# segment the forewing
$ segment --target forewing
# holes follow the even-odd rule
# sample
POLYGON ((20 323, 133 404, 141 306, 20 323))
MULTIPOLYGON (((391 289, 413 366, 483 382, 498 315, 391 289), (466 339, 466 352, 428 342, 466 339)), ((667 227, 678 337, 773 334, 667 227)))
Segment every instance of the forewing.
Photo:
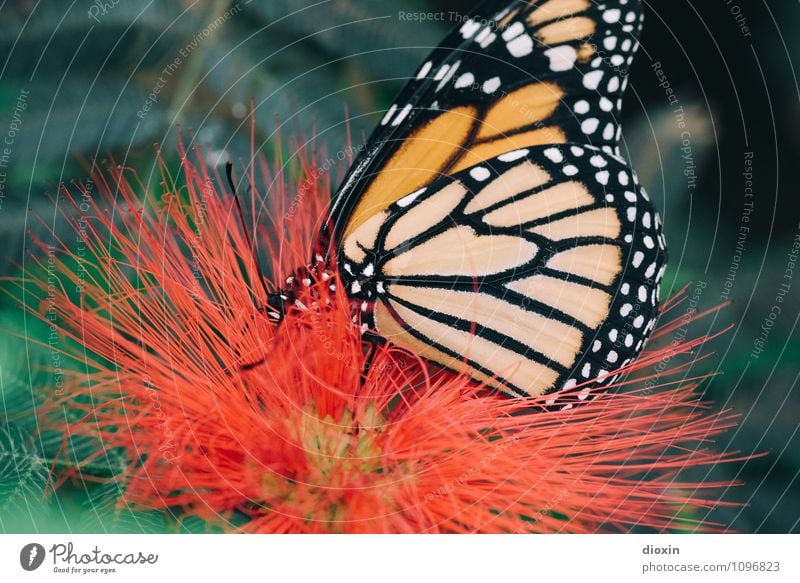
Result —
POLYGON ((611 0, 597 4, 593 0, 491 1, 485 2, 435 49, 389 108, 337 193, 331 215, 335 240, 340 241, 384 208, 444 175, 453 174, 508 151, 544 144, 582 142, 615 153, 619 137, 619 111, 641 24, 641 0, 611 0))

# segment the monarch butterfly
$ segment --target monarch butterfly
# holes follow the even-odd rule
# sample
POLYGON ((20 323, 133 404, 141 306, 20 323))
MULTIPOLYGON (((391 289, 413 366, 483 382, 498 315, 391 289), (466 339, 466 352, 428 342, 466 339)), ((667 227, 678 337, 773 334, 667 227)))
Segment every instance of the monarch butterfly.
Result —
MULTIPOLYGON (((533 396, 572 388, 591 380, 607 384, 641 349, 654 325, 666 254, 660 220, 633 171, 621 157, 619 113, 642 22, 640 0, 545 0, 532 2, 487 0, 435 49, 389 108, 337 191, 321 239, 328 255, 318 254, 304 277, 289 277, 286 288, 269 295, 269 315, 278 322, 295 301, 296 288, 328 269, 335 257, 340 283, 359 308, 353 318, 365 335, 377 336, 450 369, 465 370, 477 380, 512 396, 533 396)), ((586 399, 587 390, 573 398, 586 399)))

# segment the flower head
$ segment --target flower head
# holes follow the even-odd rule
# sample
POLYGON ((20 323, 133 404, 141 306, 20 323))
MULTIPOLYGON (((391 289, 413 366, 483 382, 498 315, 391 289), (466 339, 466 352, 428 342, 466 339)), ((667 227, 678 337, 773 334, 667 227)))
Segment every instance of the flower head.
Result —
MULTIPOLYGON (((162 192, 136 195, 142 188, 131 171, 114 166, 93 177, 99 193, 82 192, 76 201, 75 229, 85 233, 82 256, 64 246, 56 260, 64 286, 55 292, 58 331, 75 342, 68 354, 85 365, 69 377, 64 395, 53 396, 42 412, 48 426, 70 435, 92 435, 106 448, 120 448, 128 459, 120 504, 175 511, 251 532, 584 532, 625 530, 638 526, 659 530, 716 529, 696 512, 719 503, 709 491, 728 484, 686 483, 679 478, 682 468, 733 460, 704 448, 709 439, 732 424, 729 414, 712 414, 693 392, 700 379, 678 382, 666 371, 649 375, 646 369, 666 357, 687 353, 704 340, 674 342, 665 349, 647 349, 615 390, 605 393, 590 385, 576 387, 570 401, 581 406, 554 409, 548 397, 513 399, 488 391, 465 376, 441 370, 388 344, 371 354, 351 320, 350 302, 331 277, 304 288, 298 298, 307 309, 291 310, 277 328, 262 309, 266 290, 278 289, 281 276, 308 260, 316 226, 330 196, 311 157, 305 158, 298 188, 288 188, 281 173, 268 175, 269 193, 264 195, 253 172, 246 172, 254 201, 250 213, 263 215, 252 242, 219 175, 182 151, 181 178, 172 178, 162 161, 162 192), (269 277, 262 283, 254 255, 270 258, 269 277)), ((57 475, 61 480, 85 473, 89 457, 57 475)), ((672 372, 683 372, 684 365, 671 365, 672 372)), ((270 172, 261 159, 261 174, 270 172)))

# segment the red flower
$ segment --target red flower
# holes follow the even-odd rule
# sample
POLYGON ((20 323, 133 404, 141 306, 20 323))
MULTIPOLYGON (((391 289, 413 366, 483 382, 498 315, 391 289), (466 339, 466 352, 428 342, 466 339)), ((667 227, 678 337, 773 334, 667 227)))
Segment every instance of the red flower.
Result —
MULTIPOLYGON (((704 522, 696 511, 718 504, 710 491, 730 484, 682 482, 679 474, 684 467, 732 461, 733 457, 697 447, 731 425, 731 415, 710 413, 693 392, 700 379, 682 383, 669 376, 686 368, 677 364, 659 374, 643 372, 666 357, 688 353, 705 338, 644 351, 623 387, 604 394, 587 385, 574 389, 586 402, 568 410, 549 411, 547 398, 511 399, 493 394, 463 376, 438 370, 400 349, 380 348, 364 383, 361 379, 366 350, 351 320, 347 297, 322 280, 302 300, 310 310, 291 312, 277 330, 257 308, 264 299, 247 235, 242 231, 232 198, 220 191, 221 177, 183 153, 182 179, 172 179, 162 161, 163 193, 138 200, 135 174, 115 166, 93 178, 99 194, 73 198, 82 216, 71 219, 76 230, 87 234, 80 252, 63 247, 56 261, 64 287, 55 293, 58 330, 77 344, 71 355, 87 365, 89 372, 72 373, 63 396, 54 396, 42 412, 50 428, 99 438, 106 447, 123 448, 129 460, 121 503, 147 509, 172 509, 224 525, 234 516, 247 518, 242 529, 254 532, 577 532, 616 531, 641 526, 663 531, 683 529, 717 530, 721 527, 704 522), (82 289, 79 299, 69 295, 73 287, 82 289)), ((311 160, 305 163, 299 189, 292 190, 261 161, 261 172, 272 186, 268 195, 259 190, 253 173, 248 174, 255 210, 269 209, 254 238, 261 256, 269 257, 275 280, 307 260, 316 222, 330 196, 311 160)), ((83 462, 57 476, 62 481, 82 473, 83 462)))

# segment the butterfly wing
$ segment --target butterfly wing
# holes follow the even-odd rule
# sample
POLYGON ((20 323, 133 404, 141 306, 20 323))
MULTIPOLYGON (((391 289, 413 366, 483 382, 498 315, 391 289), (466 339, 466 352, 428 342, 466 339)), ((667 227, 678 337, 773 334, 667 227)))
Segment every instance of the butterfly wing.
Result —
POLYGON ((477 9, 433 51, 387 111, 337 193, 331 213, 331 226, 336 243, 405 194, 418 190, 443 174, 452 174, 509 151, 541 144, 581 142, 615 153, 619 136, 618 118, 629 65, 637 48, 642 15, 640 0, 609 0, 598 5, 594 0, 544 0, 531 2, 488 0, 477 9))
POLYGON ((640 350, 655 321, 659 279, 663 276, 665 253, 659 218, 633 172, 619 157, 583 143, 539 146, 516 150, 439 179, 420 190, 403 197, 369 219, 343 240, 344 276, 350 294, 373 302, 373 324, 378 333, 396 344, 451 369, 464 370, 478 380, 514 395, 538 395, 593 380, 606 384, 640 350))

